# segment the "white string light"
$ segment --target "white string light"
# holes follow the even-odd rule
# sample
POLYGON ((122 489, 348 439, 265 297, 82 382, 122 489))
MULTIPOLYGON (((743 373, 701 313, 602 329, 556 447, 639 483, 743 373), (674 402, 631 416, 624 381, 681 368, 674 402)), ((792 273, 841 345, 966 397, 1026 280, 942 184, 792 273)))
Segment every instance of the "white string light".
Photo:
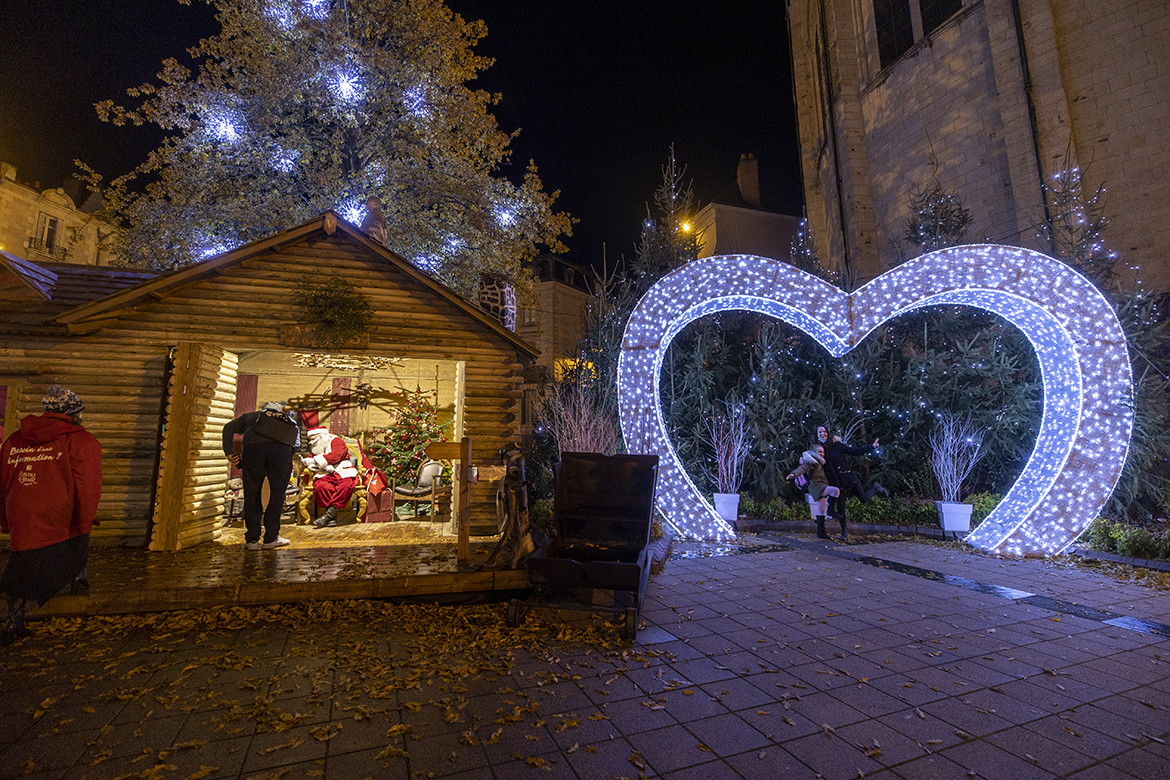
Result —
POLYGON ((919 308, 948 304, 972 306, 998 314, 1021 330, 1037 353, 1044 389, 1044 407, 1035 448, 1016 484, 967 540, 981 548, 1014 555, 1046 555, 1061 552, 1092 522, 1114 488, 1126 459, 1132 427, 1132 378, 1123 331, 1111 306, 1097 288, 1063 262, 1029 250, 997 245, 968 245, 936 251, 905 263, 850 294, 791 266, 756 256, 736 255, 705 258, 686 265, 659 281, 640 301, 628 323, 619 362, 618 389, 623 436, 631 453, 654 453, 661 456, 657 506, 671 525, 688 538, 727 539, 734 531, 709 506, 680 463, 667 436, 660 405, 659 382, 666 349, 682 328, 699 317, 725 310, 745 310, 776 317, 809 333, 836 358, 844 355, 884 322, 919 308))

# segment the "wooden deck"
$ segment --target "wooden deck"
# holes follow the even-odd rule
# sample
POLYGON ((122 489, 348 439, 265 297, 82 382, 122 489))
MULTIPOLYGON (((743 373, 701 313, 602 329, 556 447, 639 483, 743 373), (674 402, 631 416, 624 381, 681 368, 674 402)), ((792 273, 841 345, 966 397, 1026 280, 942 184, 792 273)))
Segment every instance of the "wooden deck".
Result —
MULTIPOLYGON (((244 551, 242 529, 227 527, 221 540, 174 552, 153 552, 130 548, 93 548, 89 561, 90 592, 82 595, 59 595, 39 609, 30 608, 29 616, 84 616, 228 606, 259 605, 305 601, 397 598, 525 589, 530 585, 524 570, 486 571, 480 569, 495 547, 496 540, 471 541, 469 566, 458 568, 455 536, 443 535, 428 523, 394 523, 353 525, 319 529, 303 526, 283 526, 282 533, 293 545, 268 551, 244 551)), ((0 566, 7 562, 7 552, 0 552, 0 566)))

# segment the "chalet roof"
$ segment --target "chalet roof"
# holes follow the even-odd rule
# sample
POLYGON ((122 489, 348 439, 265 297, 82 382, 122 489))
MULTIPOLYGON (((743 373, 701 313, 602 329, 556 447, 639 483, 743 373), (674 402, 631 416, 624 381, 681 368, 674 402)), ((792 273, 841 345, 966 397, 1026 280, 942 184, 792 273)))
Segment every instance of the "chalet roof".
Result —
POLYGON ((51 323, 54 318, 78 306, 110 295, 158 276, 158 272, 109 266, 93 266, 63 263, 37 263, 0 250, 0 300, 3 300, 5 315, 0 326, 5 332, 25 332, 47 328, 61 330, 61 326, 51 323))
POLYGON ((535 357, 539 350, 509 330, 500 322, 418 268, 401 256, 366 236, 361 230, 331 211, 267 238, 258 240, 212 258, 161 274, 136 286, 118 290, 97 300, 91 300, 58 315, 55 322, 81 330, 87 322, 113 319, 122 311, 150 301, 160 300, 185 287, 221 274, 250 258, 297 242, 319 232, 331 235, 341 233, 398 272, 409 277, 503 338, 525 354, 535 357))

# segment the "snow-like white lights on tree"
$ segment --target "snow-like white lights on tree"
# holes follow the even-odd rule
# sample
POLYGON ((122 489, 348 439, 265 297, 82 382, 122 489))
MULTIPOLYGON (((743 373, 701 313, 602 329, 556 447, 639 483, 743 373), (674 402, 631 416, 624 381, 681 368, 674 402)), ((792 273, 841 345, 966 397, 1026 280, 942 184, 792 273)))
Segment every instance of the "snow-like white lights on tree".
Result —
POLYGON ((201 232, 196 236, 195 243, 200 247, 194 250, 194 256, 197 261, 205 260, 227 252, 235 248, 236 244, 215 238, 205 232, 201 232))
POLYGON ((512 209, 500 206, 493 208, 493 212, 496 222, 502 227, 510 227, 516 225, 516 214, 512 209))
POLYGON ((301 152, 296 149, 287 150, 278 148, 274 153, 272 159, 272 166, 283 173, 293 173, 296 169, 296 164, 301 152))
POLYGON ((206 125, 208 131, 212 137, 219 141, 232 142, 238 141, 243 132, 243 125, 235 111, 228 110, 221 110, 213 113, 207 118, 206 125))
POLYGON ((336 212, 348 222, 354 225, 361 225, 365 218, 367 211, 363 203, 353 200, 348 200, 337 205, 336 212))
POLYGON ((1044 388, 1044 407, 1035 448, 1019 478, 998 506, 967 539, 983 549, 1017 555, 1055 554, 1067 547, 1091 523, 1115 486, 1126 459, 1132 427, 1132 378, 1124 334, 1111 306, 1095 286, 1063 262, 1029 250, 995 245, 968 245, 936 251, 903 264, 850 294, 786 264, 754 256, 721 256, 694 261, 659 281, 641 300, 628 322, 619 363, 619 405, 623 435, 631 452, 660 455, 658 506, 670 524, 689 537, 712 539, 728 538, 733 530, 709 506, 682 467, 667 437, 660 406, 659 383, 664 355, 672 339, 692 320, 724 310, 748 310, 775 317, 808 332, 836 358, 846 353, 886 321, 919 308, 945 304, 968 305, 998 314, 1021 330, 1037 352, 1044 388))
POLYGON ((346 104, 359 102, 364 95, 364 88, 359 77, 351 72, 339 71, 329 81, 330 87, 339 100, 346 104))
POLYGON ((423 87, 419 86, 405 90, 402 95, 403 103, 408 112, 417 117, 425 118, 429 112, 426 91, 423 87))
POLYGON ((293 13, 287 2, 275 2, 268 5, 264 12, 267 17, 282 31, 290 29, 296 24, 296 18, 293 13))
POLYGON ((300 5, 303 14, 307 17, 320 20, 328 19, 331 7, 331 0, 302 0, 300 5))

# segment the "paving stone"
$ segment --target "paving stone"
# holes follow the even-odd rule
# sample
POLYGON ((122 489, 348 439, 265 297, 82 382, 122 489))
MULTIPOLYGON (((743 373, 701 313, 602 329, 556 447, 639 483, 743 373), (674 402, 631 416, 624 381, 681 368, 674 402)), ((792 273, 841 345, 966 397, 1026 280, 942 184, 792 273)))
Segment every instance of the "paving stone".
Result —
POLYGON ((662 775, 687 767, 711 761, 711 754, 691 747, 695 742, 695 736, 679 725, 634 734, 627 737, 631 746, 645 758, 653 772, 662 775))
POLYGON ((735 714, 728 713, 711 718, 688 722, 683 725, 698 741, 717 755, 726 756, 750 750, 759 749, 771 743, 768 738, 735 714))
POLYGON ((832 696, 848 706, 861 712, 870 718, 874 718, 904 709, 905 702, 867 683, 855 683, 845 687, 839 687, 827 692, 832 696))
MULTIPOLYGON (((373 748, 346 752, 334 753, 331 746, 329 755, 325 763, 325 777, 355 778, 376 777, 388 780, 409 780, 409 771, 407 760, 399 757, 379 756, 384 747, 373 748)), ((491 780, 491 772, 484 768, 476 770, 479 774, 475 780, 491 780)), ((468 780, 473 780, 472 776, 466 776, 468 780)))
POLYGON ((985 742, 998 748, 1016 757, 1021 758, 1062 777, 1072 774, 1094 763, 1093 759, 1069 747, 1040 736, 1034 732, 1021 727, 1017 727, 985 737, 985 742))
MULTIPOLYGON (((1069 776, 1069 780, 1134 780, 1134 776, 1124 771, 1118 767, 1103 763, 1088 768, 1069 776)), ((1141 780, 1150 780, 1150 778, 1141 778, 1141 780)))
POLYGON ((636 776, 638 772, 637 764, 631 762, 631 756, 635 755, 636 750, 626 739, 619 738, 588 744, 582 743, 581 748, 571 754, 565 755, 564 759, 581 778, 590 778, 636 776))
POLYGON ((1015 780, 1047 780, 1056 776, 1033 762, 1000 749, 984 741, 963 743, 942 752, 943 757, 985 778, 1011 778, 1015 780))
POLYGON ((880 771, 883 767, 854 745, 832 733, 821 733, 786 742, 783 748, 826 780, 849 780, 880 771))
MULTIPOLYGON (((779 778, 812 778, 813 772, 805 764, 779 746, 771 746, 763 749, 748 751, 726 759, 727 765, 736 772, 738 777, 748 780, 775 780, 779 778)), ((897 780, 884 772, 872 775, 866 774, 866 780, 897 780)))
POLYGON ((1063 713, 1026 724, 1023 728, 1084 754, 1097 761, 1106 760, 1132 747, 1133 743, 1125 739, 1123 735, 1107 734, 1088 726, 1073 721, 1069 713, 1063 713))
POLYGON ((789 701, 792 710, 819 725, 827 725, 833 728, 838 728, 863 720, 867 717, 856 709, 843 703, 841 700, 823 692, 814 692, 806 695, 802 695, 796 700, 789 701))
POLYGON ((922 757, 926 753, 918 743, 877 720, 868 720, 836 730, 837 735, 867 754, 877 762, 886 766, 893 766, 922 757))

